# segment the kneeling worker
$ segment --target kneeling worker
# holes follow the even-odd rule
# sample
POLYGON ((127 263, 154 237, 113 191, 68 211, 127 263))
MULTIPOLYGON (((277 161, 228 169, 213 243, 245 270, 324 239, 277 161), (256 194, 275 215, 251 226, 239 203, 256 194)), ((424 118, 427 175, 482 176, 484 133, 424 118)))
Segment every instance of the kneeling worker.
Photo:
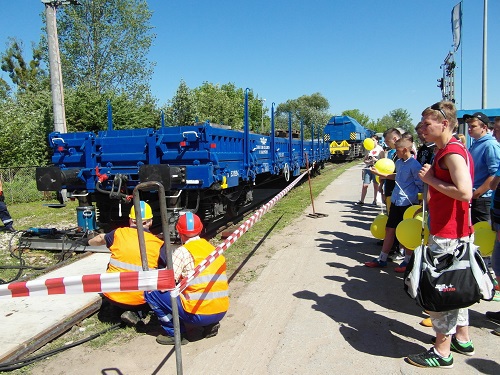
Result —
MULTIPOLYGON (((118 228, 106 234, 100 234, 93 238, 87 241, 86 245, 94 246, 105 245, 109 248, 111 255, 107 270, 107 272, 123 272, 142 271, 142 265, 141 254, 138 239, 137 223, 134 206, 132 206, 129 216, 129 227, 118 228)), ((130 325, 136 325, 142 318, 144 313, 150 310, 148 305, 145 300, 143 291, 135 291, 133 292, 113 292, 103 293, 105 297, 115 306, 121 309, 121 320, 130 325)), ((148 231, 153 223, 153 215, 151 207, 148 203, 141 201, 140 204, 148 264, 149 269, 166 268, 166 253, 163 241, 148 231)))
MULTIPOLYGON (((216 335, 220 326, 219 322, 225 315, 229 307, 228 287, 225 258, 220 255, 204 270, 199 274, 177 298, 181 332, 183 336, 181 343, 185 345, 188 341, 183 337, 186 331, 185 323, 203 328, 203 337, 208 338, 216 335)), ((200 218, 191 212, 180 216, 176 225, 176 229, 183 245, 174 250, 173 257, 173 266, 176 283, 188 276, 215 248, 209 242, 199 237, 203 227, 200 218)), ((160 323, 166 334, 160 334, 156 340, 159 344, 168 345, 174 345, 174 331, 172 317, 172 308, 170 292, 154 291, 144 293, 146 300, 157 316, 160 323)))

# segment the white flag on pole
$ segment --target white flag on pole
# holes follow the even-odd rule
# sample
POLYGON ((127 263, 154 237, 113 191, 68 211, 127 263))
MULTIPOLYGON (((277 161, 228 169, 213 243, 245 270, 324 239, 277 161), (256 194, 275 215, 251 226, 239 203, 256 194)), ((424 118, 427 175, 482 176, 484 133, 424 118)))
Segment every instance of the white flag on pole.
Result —
POLYGON ((452 29, 454 48, 454 52, 456 52, 460 46, 461 36, 462 11, 462 2, 461 2, 456 5, 453 8, 451 16, 452 29))

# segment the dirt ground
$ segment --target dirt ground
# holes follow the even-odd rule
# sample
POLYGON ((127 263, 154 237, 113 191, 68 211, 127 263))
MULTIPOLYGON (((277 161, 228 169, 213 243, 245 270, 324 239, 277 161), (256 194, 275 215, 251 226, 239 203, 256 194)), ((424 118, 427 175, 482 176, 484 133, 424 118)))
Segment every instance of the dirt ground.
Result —
MULTIPOLYGON (((315 201, 315 211, 329 216, 315 219, 306 216, 311 209, 281 232, 269 234, 231 283, 231 306, 217 337, 191 342, 181 348, 184 374, 360 374, 364 373, 397 374, 422 374, 433 370, 419 369, 403 361, 406 355, 423 351, 431 346, 432 329, 418 325, 425 316, 412 300, 404 294, 401 275, 393 272, 394 264, 383 270, 365 268, 362 263, 378 255, 380 248, 369 232, 370 224, 381 209, 370 205, 359 207, 355 205, 361 191, 360 166, 348 170, 331 184, 315 201)), ((76 347, 42 363, 34 370, 33 374, 176 374, 175 354, 172 348, 156 344, 154 335, 145 334, 118 346, 93 350, 87 347, 76 347)), ((497 326, 483 317, 486 310, 500 310, 500 303, 484 302, 473 307, 470 312, 472 338, 476 347, 476 355, 470 358, 456 353, 454 371, 464 374, 500 374, 500 338, 490 333, 497 326)), ((367 201, 373 201, 370 189, 367 201)))

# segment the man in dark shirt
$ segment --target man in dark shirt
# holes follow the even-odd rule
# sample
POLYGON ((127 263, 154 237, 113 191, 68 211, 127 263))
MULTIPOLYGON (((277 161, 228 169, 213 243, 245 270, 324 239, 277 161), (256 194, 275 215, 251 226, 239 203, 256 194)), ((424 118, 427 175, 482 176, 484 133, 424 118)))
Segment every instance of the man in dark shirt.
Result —
POLYGON ((434 155, 435 144, 426 142, 422 132, 422 124, 420 121, 415 128, 417 135, 419 139, 422 144, 419 148, 417 152, 417 160, 422 166, 425 164, 432 164, 432 162, 434 155))

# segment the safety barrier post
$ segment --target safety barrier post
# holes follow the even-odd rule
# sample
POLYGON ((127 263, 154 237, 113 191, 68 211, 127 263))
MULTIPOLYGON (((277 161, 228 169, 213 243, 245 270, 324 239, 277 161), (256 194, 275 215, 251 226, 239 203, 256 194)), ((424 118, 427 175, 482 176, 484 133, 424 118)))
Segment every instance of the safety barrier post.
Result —
MULTIPOLYGON (((173 270, 172 249, 170 245, 169 235, 168 216, 166 201, 166 196, 164 187, 160 182, 154 181, 149 181, 138 184, 134 189, 133 194, 133 199, 136 218, 141 217, 139 190, 151 191, 158 190, 159 204, 160 208, 162 229, 167 256, 167 269, 173 270)), ((172 293, 171 300, 174 331, 174 335, 177 375, 183 375, 182 365, 181 337, 177 299, 172 293)), ((137 224, 140 250, 141 254, 142 267, 144 271, 148 271, 148 265, 144 234, 144 229, 142 224, 142 220, 137 220, 137 224)))

